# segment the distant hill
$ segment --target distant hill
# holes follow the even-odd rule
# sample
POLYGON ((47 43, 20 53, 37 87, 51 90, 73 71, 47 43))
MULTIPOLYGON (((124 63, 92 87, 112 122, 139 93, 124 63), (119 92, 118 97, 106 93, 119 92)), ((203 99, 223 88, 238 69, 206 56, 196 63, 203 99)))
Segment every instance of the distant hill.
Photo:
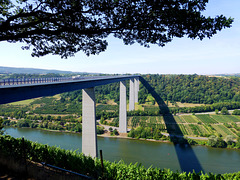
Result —
POLYGON ((214 75, 217 76, 230 77, 228 76, 240 77, 240 73, 234 73, 230 74, 218 74, 214 75))
POLYGON ((43 69, 31 68, 20 68, 10 67, 6 67, 0 66, 0 73, 9 74, 16 73, 21 74, 19 73, 30 74, 43 74, 52 73, 65 74, 82 73, 86 73, 84 72, 76 72, 68 71, 52 70, 43 69))

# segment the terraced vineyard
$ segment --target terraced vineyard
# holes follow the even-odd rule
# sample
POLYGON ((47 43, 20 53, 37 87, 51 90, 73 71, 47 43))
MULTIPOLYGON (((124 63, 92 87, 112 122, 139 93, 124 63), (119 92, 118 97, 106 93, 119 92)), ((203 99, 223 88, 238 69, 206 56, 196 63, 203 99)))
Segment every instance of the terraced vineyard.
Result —
POLYGON ((235 116, 240 122, 240 116, 236 116, 235 114, 234 118, 235 116))
POLYGON ((165 115, 164 117, 163 115, 164 122, 168 124, 175 124, 176 122, 173 116, 169 115, 165 115))
POLYGON ((222 123, 228 123, 230 122, 226 119, 226 115, 211 115, 209 116, 217 121, 217 122, 222 123))
POLYGON ((189 125, 192 130, 193 134, 197 136, 200 135, 200 131, 197 125, 191 124, 189 124, 189 125))
POLYGON ((144 107, 144 111, 159 111, 159 107, 157 106, 144 106, 143 109, 144 107))
POLYGON ((145 116, 134 116, 132 117, 128 117, 128 124, 129 128, 135 128, 139 126, 145 127, 150 126, 155 126, 160 128, 161 129, 166 129, 165 124, 163 120, 163 117, 159 116, 149 116, 151 117, 145 116))
POLYGON ((224 115, 217 115, 202 114, 198 115, 187 115, 173 116, 169 115, 165 116, 149 116, 151 117, 143 116, 128 117, 128 124, 129 128, 134 127, 134 128, 140 126, 145 127, 149 127, 158 128, 162 132, 167 132, 171 134, 180 135, 191 136, 204 137, 208 137, 211 135, 221 135, 224 139, 227 135, 231 135, 236 138, 240 135, 240 116, 224 115))
POLYGON ((189 124, 184 124, 184 125, 186 129, 188 134, 186 135, 193 136, 195 135, 189 124))
POLYGON ((212 118, 211 118, 209 114, 202 114, 200 115, 196 115, 196 117, 204 123, 206 124, 211 123, 219 123, 217 121, 212 118))
POLYGON ((237 136, 230 130, 223 125, 218 125, 214 124, 211 126, 215 127, 213 128, 217 130, 216 131, 222 135, 224 137, 228 135, 231 135, 235 137, 237 136))
POLYGON ((195 117, 196 116, 191 115, 183 115, 179 117, 183 118, 187 123, 196 123, 200 121, 195 117))
POLYGON ((156 118, 158 117, 154 116, 151 116, 150 115, 149 120, 148 122, 152 124, 158 124, 158 122, 156 118))
POLYGON ((203 124, 203 126, 206 130, 208 134, 214 134, 214 131, 211 125, 209 124, 203 124))
POLYGON ((117 111, 119 107, 117 106, 119 105, 106 105, 100 104, 102 105, 97 105, 96 108, 97 111, 101 111, 112 112, 117 111))
POLYGON ((185 126, 183 124, 179 124, 179 127, 183 135, 188 135, 188 131, 187 131, 185 126))
POLYGON ((236 122, 240 122, 240 120, 237 116, 229 115, 212 115, 209 117, 211 117, 217 121, 217 122, 222 123, 229 123, 236 122))
POLYGON ((163 116, 157 116, 156 118, 159 123, 164 123, 164 121, 163 116))
POLYGON ((210 132, 202 125, 197 125, 198 127, 199 133, 200 131, 200 136, 207 136, 211 134, 212 133, 208 133, 210 132))
POLYGON ((226 115, 226 119, 230 120, 228 121, 236 122, 240 122, 240 121, 239 117, 238 119, 237 116, 230 115, 226 115))
POLYGON ((186 123, 186 121, 182 118, 180 117, 182 116, 174 116, 175 121, 178 123, 186 123))

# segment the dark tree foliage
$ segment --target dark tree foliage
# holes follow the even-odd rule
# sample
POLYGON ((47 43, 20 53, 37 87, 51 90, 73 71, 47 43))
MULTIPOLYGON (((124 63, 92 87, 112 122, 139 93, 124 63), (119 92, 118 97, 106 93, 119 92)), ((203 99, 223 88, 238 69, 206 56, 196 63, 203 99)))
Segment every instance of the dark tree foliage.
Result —
POLYGON ((237 110, 237 109, 233 111, 232 115, 240 115, 240 110, 237 110))
POLYGON ((4 119, 0 118, 0 135, 4 134, 3 133, 3 130, 2 130, 4 126, 3 125, 3 120, 4 119))
MULTIPOLYGON (((239 102, 240 98, 239 87, 240 89, 240 82, 239 78, 210 77, 206 76, 199 75, 193 74, 195 75, 145 75, 143 76, 155 90, 160 96, 163 100, 167 100, 171 102, 194 103, 207 104, 230 101, 234 101, 239 102)), ((140 89, 140 91, 144 91, 144 89, 140 89)), ((141 96, 138 97, 141 98, 141 96)))
MULTIPOLYGON (((220 77, 211 77, 200 75, 162 75, 153 74, 149 75, 141 75, 153 88, 160 97, 165 101, 173 103, 177 102, 188 103, 210 104, 222 102, 240 102, 240 95, 239 91, 240 85, 240 79, 237 77, 228 78, 220 77)), ((119 83, 114 83, 102 86, 95 87, 96 99, 97 103, 102 103, 108 100, 114 100, 117 104, 119 101, 119 83)), ((82 102, 81 94, 81 90, 61 94, 61 101, 66 101, 67 103, 78 102, 82 102)), ((146 88, 140 83, 140 90, 138 96, 140 105, 146 103, 148 95, 146 88)), ((196 107, 195 112, 202 111, 201 107, 196 107), (199 110, 196 109, 199 108, 199 110)), ((220 110, 224 107, 216 107, 215 108, 220 110)), ((234 107, 226 107, 230 109, 234 107)), ((129 91, 127 88, 127 94, 129 91)), ((129 87, 129 85, 126 86, 129 87)))
POLYGON ((224 28, 230 28, 234 19, 220 15, 212 18, 203 16, 202 13, 205 10, 208 0, 153 0, 149 1, 143 0, 83 0, 19 0, 13 4, 10 0, 1 0, 0 5, 0 41, 16 42, 19 41, 27 44, 22 49, 29 49, 32 45, 33 49, 32 56, 43 56, 49 54, 60 55, 63 59, 72 56, 79 51, 83 51, 86 55, 97 54, 106 50, 108 44, 106 38, 111 34, 116 38, 122 39, 125 45, 130 45, 136 42, 143 46, 147 47, 151 44, 156 44, 159 46, 163 46, 175 37, 182 37, 186 36, 192 39, 198 39, 209 38, 224 28))
MULTIPOLYGON (((109 100, 114 100, 114 102, 119 102, 119 83, 112 83, 110 84, 109 84, 101 86, 96 86, 95 89, 96 102, 106 104, 106 101, 109 100)), ((78 91, 69 92, 61 94, 62 101, 66 101, 69 103, 71 103, 73 101, 83 102, 82 101, 82 90, 78 90, 78 91)))

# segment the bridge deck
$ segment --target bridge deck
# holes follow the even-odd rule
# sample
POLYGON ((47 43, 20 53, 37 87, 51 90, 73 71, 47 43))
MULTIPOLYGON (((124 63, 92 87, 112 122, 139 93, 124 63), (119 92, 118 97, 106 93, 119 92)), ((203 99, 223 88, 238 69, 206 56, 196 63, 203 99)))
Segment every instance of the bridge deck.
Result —
POLYGON ((17 101, 46 96, 52 96, 60 93, 89 88, 93 87, 126 80, 134 78, 139 77, 138 75, 131 75, 127 76, 104 76, 90 77, 86 77, 82 79, 70 79, 62 81, 48 82, 35 83, 29 84, 28 83, 24 84, 18 84, 14 83, 10 85, 9 84, 3 85, 0 86, 0 104, 3 104, 17 101))

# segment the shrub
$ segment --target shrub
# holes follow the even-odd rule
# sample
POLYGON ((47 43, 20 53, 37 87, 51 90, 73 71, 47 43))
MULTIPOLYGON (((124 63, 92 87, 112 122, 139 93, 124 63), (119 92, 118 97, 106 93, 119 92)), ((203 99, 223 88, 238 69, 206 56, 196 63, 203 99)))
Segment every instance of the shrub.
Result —
MULTIPOLYGON (((120 179, 206 179, 210 180, 221 179, 239 179, 240 175, 240 172, 225 174, 213 174, 211 173, 207 174, 195 173, 194 171, 189 173, 184 172, 182 173, 178 172, 174 172, 168 169, 152 168, 153 167, 148 168, 148 169, 141 165, 135 164, 130 164, 128 165, 121 161, 117 163, 115 162, 103 161, 104 169, 104 175, 102 175, 101 160, 97 158, 92 158, 89 156, 85 156, 81 153, 74 151, 65 150, 60 148, 41 144, 18 138, 16 139, 10 136, 0 136, 0 150, 1 154, 7 156, 11 156, 18 160, 22 158, 23 148, 25 146, 24 152, 26 153, 26 157, 31 160, 37 162, 43 162, 60 167, 66 169, 90 176, 96 179, 113 179, 111 180, 120 179)), ((240 139, 238 139, 238 144, 240 141, 240 139)))

